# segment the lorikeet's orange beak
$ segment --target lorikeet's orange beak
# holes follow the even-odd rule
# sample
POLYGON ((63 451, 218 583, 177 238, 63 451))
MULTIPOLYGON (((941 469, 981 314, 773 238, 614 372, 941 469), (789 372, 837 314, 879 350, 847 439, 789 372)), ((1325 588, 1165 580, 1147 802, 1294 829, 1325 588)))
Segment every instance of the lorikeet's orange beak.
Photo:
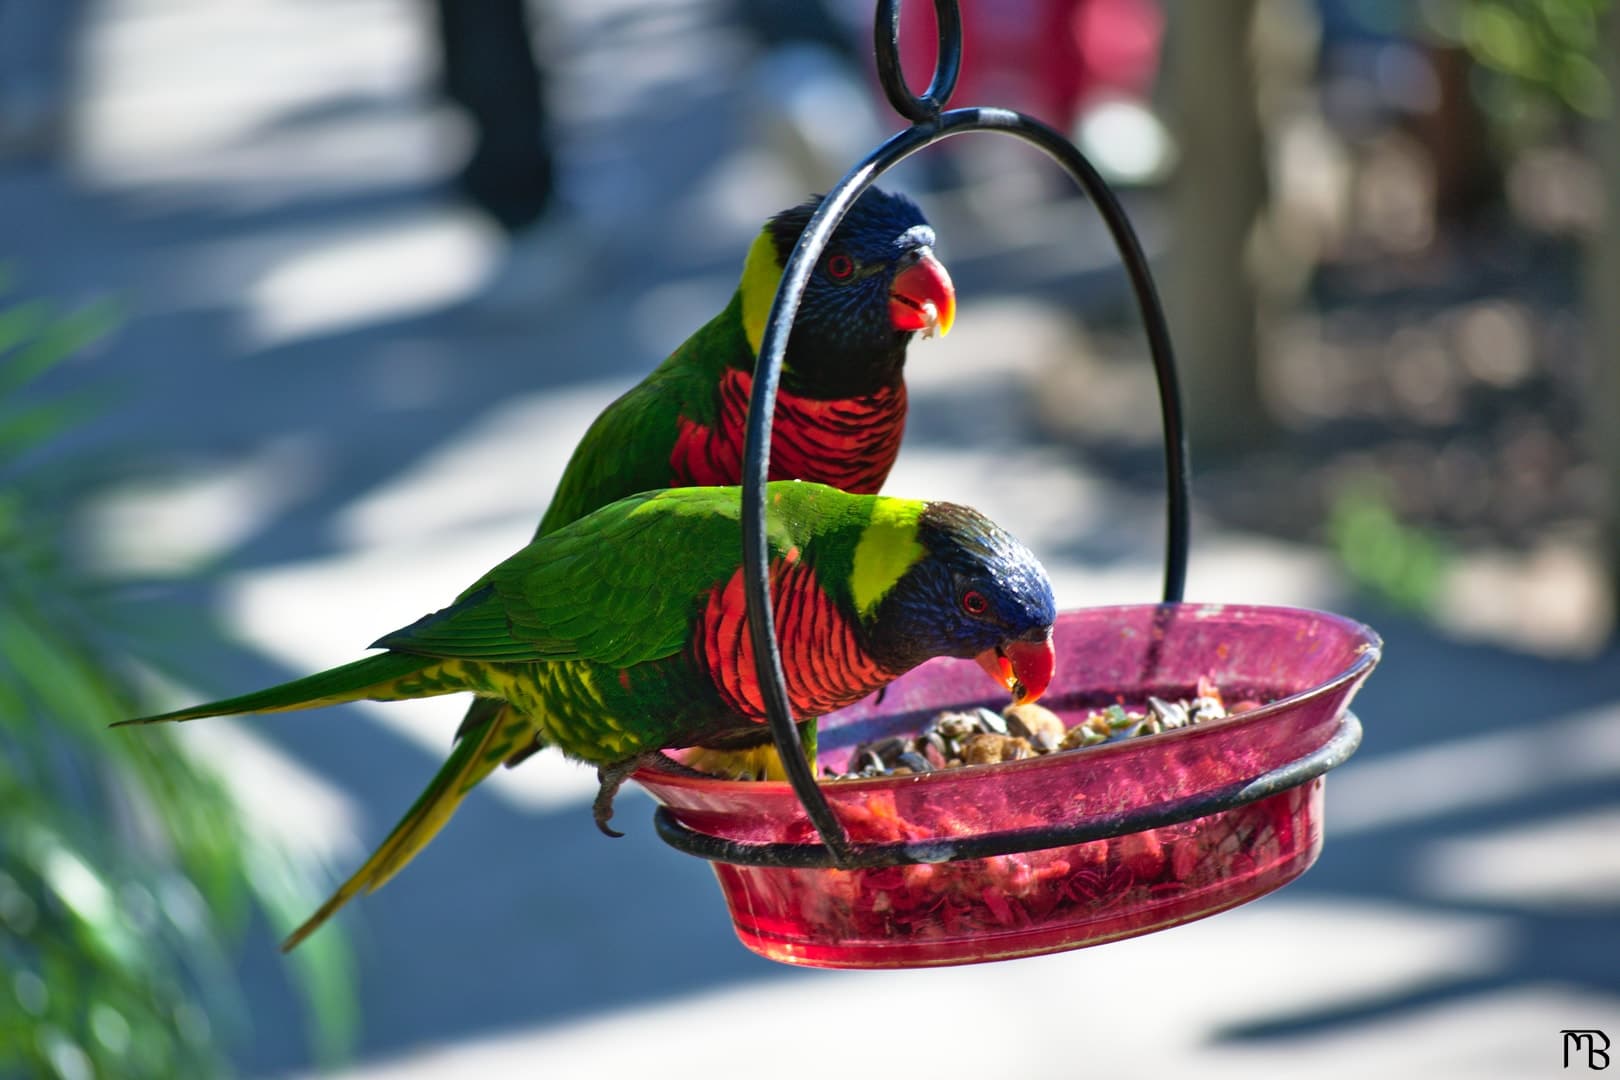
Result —
POLYGON ((903 331, 922 331, 925 337, 935 334, 942 336, 948 333, 954 321, 956 301, 953 283, 943 265, 928 247, 922 247, 914 250, 915 259, 894 277, 890 292, 890 313, 894 328, 903 331))
POLYGON ((1039 699, 1050 683, 1055 667, 1055 653, 1050 632, 1041 641, 1016 641, 980 653, 975 659, 992 678, 1009 691, 1017 704, 1025 704, 1039 699))

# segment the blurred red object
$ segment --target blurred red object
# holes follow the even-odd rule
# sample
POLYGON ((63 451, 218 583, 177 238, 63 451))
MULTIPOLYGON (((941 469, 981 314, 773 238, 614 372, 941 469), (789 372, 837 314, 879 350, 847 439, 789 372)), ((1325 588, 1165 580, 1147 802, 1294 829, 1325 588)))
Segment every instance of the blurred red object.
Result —
MULTIPOLYGON (((964 48, 961 77, 951 105, 995 105, 1028 113, 1065 132, 1071 132, 1086 107, 1096 99, 1114 97, 1146 100, 1156 79, 1164 19, 1155 0, 999 0, 995 3, 962 4, 964 48)), ((937 33, 932 0, 903 0, 902 7, 901 56, 911 86, 920 91, 934 61, 937 33)))

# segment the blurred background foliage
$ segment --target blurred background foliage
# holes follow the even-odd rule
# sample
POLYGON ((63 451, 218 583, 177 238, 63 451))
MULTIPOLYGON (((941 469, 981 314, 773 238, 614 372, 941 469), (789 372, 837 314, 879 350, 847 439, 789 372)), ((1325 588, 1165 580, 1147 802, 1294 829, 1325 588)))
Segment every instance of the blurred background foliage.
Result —
MULTIPOLYGON (((75 496, 96 466, 53 451, 99 403, 90 395, 30 395, 34 381, 114 329, 119 314, 104 302, 60 314, 42 302, 8 302, 11 281, 0 279, 0 1076, 88 1080, 218 1076, 228 1073, 226 1049, 248 1024, 235 984, 233 951, 257 908, 276 928, 289 929, 320 899, 319 883, 243 817, 219 774, 188 754, 172 730, 109 731, 108 724, 143 711, 140 633, 128 624, 128 606, 111 601, 129 582, 99 580, 76 563, 70 527, 75 496)), ((309 943, 289 964, 307 1003, 315 1052, 328 1060, 341 1055, 352 1037, 354 1010, 346 946, 338 930, 309 943)), ((141 608, 141 616, 172 633, 186 633, 187 615, 141 608)))
POLYGON ((1611 108, 1611 89, 1601 65, 1602 19, 1610 0, 1428 0, 1418 6, 1427 28, 1444 40, 1463 46, 1486 73, 1504 78, 1506 87, 1485 86, 1485 97, 1500 103, 1493 111, 1496 115, 1523 116, 1535 110, 1564 109, 1584 117, 1600 118, 1611 108))
POLYGON ((1407 525, 1400 520, 1381 484, 1368 480, 1341 492, 1331 507, 1326 528, 1328 540, 1354 584, 1403 609, 1422 612, 1437 600, 1449 558, 1448 546, 1429 529, 1407 525))

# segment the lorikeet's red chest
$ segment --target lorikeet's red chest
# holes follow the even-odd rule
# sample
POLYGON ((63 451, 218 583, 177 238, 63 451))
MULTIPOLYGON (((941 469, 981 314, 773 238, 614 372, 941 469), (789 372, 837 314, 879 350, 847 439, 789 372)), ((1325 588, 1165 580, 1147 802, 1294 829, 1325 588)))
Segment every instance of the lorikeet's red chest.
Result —
MULTIPOLYGON (((854 628, 819 587, 813 568, 798 560, 796 550, 771 565, 771 586, 774 617, 790 699, 796 718, 817 717, 854 702, 891 681, 897 673, 884 671, 862 648, 854 628)), ((707 671, 723 702, 735 712, 763 721, 765 710, 757 678, 752 640, 746 625, 743 575, 740 569, 709 594, 692 646, 699 668, 707 671)))
MULTIPOLYGON (((825 401, 779 392, 775 403, 769 480, 799 479, 823 483, 857 495, 878 493, 898 454, 905 421, 906 397, 903 382, 860 397, 825 401)), ((740 482, 745 425, 752 382, 750 374, 730 369, 720 380, 717 419, 712 427, 682 417, 671 456, 672 486, 734 485, 740 482)))

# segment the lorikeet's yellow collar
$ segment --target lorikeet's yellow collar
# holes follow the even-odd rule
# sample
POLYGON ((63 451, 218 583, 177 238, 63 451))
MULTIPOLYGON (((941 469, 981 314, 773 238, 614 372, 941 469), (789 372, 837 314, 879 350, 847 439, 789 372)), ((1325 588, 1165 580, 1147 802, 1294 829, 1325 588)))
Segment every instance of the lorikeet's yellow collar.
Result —
POLYGON ((927 554, 918 537, 919 519, 925 507, 922 501, 891 499, 874 499, 872 516, 858 540, 854 555, 851 579, 852 596, 861 617, 867 617, 908 570, 927 554))
POLYGON ((743 322, 746 336, 752 352, 757 357, 768 320, 769 312, 780 282, 783 268, 769 228, 760 232, 748 251, 740 283, 743 322))

